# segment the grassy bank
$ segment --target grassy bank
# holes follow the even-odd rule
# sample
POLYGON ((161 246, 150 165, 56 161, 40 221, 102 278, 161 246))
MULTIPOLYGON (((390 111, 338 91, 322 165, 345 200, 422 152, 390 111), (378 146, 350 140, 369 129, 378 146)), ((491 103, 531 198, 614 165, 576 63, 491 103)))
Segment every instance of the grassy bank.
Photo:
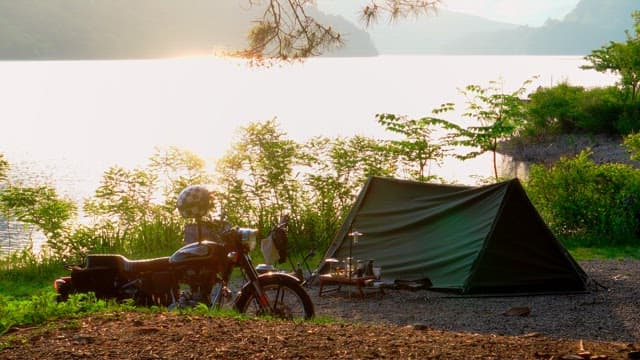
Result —
MULTIPOLYGON (((0 312, 0 335, 14 326, 39 324, 51 319, 62 318, 72 318, 96 312, 123 311, 129 311, 133 309, 130 303, 118 304, 97 299, 91 295, 82 294, 73 296, 70 301, 59 304, 54 301, 55 295, 52 284, 53 280, 57 277, 68 273, 61 262, 51 261, 36 262, 30 258, 21 258, 14 255, 13 257, 0 259, 0 312), (14 266, 19 262, 23 266, 14 266)), ((612 259, 640 259, 640 249, 636 247, 610 247, 588 248, 576 246, 568 246, 569 251, 577 261, 612 259)), ((154 309, 139 309, 135 311, 154 311, 154 309)), ((315 265, 317 261, 313 258, 311 265, 315 265)))
POLYGON ((602 247, 592 248, 576 246, 568 246, 568 250, 577 261, 590 260, 604 260, 611 259, 609 260, 620 259, 640 259, 640 248, 631 246, 613 247, 602 247))

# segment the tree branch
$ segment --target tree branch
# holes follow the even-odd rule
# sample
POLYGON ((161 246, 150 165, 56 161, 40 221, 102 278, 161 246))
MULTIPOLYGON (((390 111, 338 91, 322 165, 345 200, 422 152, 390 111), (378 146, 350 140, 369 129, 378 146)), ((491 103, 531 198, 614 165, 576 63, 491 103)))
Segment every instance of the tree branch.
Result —
MULTIPOLYGON (((293 60, 319 55, 328 50, 344 45, 341 35, 330 27, 323 25, 307 14, 306 9, 316 5, 314 0, 248 0, 250 7, 266 5, 262 18, 256 21, 248 36, 249 44, 248 48, 231 54, 233 55, 260 61, 267 59, 293 60)), ((418 16, 436 10, 437 6, 441 0, 371 0, 371 3, 362 9, 361 19, 368 26, 377 20, 381 15, 387 13, 390 21, 413 15, 418 16)))

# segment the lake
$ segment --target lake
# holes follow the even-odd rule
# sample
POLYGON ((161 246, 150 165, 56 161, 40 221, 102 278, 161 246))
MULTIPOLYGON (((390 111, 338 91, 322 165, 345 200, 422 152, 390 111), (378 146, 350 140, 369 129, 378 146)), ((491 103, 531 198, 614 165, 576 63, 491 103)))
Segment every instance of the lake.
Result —
MULTIPOLYGON (((461 110, 465 101, 457 90, 471 84, 486 86, 492 80, 503 80, 506 93, 514 91, 526 80, 538 75, 529 88, 548 86, 564 81, 588 87, 611 85, 617 80, 614 76, 579 69, 586 62, 579 56, 380 56, 361 58, 319 58, 300 63, 262 67, 250 67, 239 61, 216 58, 193 58, 158 60, 112 61, 52 61, 0 62, 0 97, 3 101, 0 107, 0 151, 12 165, 13 176, 46 182, 58 188, 59 192, 78 201, 93 194, 104 170, 115 164, 130 168, 144 163, 157 146, 177 146, 194 152, 213 162, 229 148, 238 129, 251 122, 277 118, 282 130, 293 140, 304 141, 314 136, 349 136, 357 134, 378 138, 391 137, 376 122, 375 113, 393 113, 422 118, 444 102, 455 102, 461 110)), ((449 180, 474 185, 475 177, 491 175, 490 158, 486 156, 466 163, 450 160, 431 172, 449 180)), ((0 251, 24 246, 27 237, 22 227, 13 225, 8 228, 5 223, 4 230, 0 229, 0 251)))

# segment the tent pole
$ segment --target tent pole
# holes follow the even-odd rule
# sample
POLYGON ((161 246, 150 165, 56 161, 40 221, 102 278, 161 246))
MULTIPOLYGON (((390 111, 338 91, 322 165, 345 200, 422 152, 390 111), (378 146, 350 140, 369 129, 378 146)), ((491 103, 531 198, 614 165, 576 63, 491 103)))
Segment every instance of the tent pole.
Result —
MULTIPOLYGON (((353 268, 354 260, 353 262, 352 251, 353 245, 358 243, 358 237, 364 235, 358 231, 354 231, 349 234, 351 238, 349 249, 349 262, 348 266, 349 272, 348 277, 349 275, 349 283, 351 283, 352 279, 353 268)), ((349 296, 351 296, 351 291, 349 291, 349 296)))

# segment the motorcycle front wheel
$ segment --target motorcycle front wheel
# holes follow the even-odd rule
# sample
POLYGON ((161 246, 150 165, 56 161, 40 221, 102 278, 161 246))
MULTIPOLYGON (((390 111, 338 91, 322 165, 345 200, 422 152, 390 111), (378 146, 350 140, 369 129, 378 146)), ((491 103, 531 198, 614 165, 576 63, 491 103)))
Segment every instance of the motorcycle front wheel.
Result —
POLYGON ((262 308, 255 290, 252 284, 247 284, 244 288, 235 305, 237 310, 241 313, 245 313, 255 315, 269 315, 277 318, 293 320, 296 319, 310 319, 315 315, 313 304, 309 296, 296 279, 290 276, 283 274, 270 274, 261 276, 258 280, 267 298, 270 307, 267 314, 262 308))

